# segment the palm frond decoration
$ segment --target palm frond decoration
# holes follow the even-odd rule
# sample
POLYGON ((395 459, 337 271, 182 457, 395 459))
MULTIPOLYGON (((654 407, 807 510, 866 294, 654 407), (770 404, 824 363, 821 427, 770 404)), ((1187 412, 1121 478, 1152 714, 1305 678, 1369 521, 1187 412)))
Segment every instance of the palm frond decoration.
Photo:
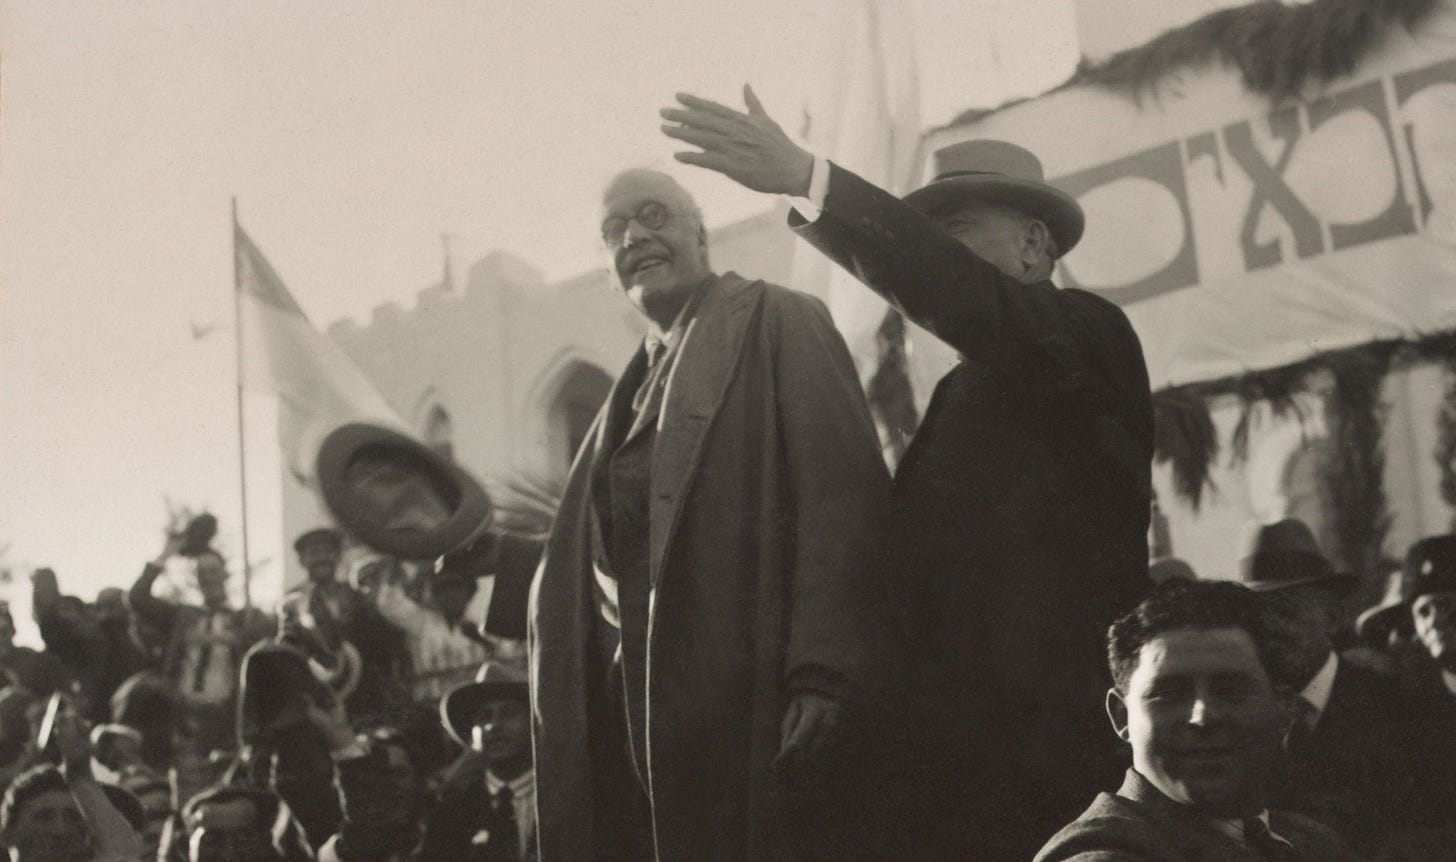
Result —
POLYGON ((1318 0, 1293 6, 1276 0, 1261 0, 1247 5, 1219 10, 1184 26, 1168 31, 1143 45, 1117 53, 1103 62, 1083 66, 1072 81, 1126 90, 1137 96, 1153 93, 1158 83, 1178 70, 1198 68, 1217 61, 1237 70, 1249 91, 1266 94, 1276 101, 1300 94, 1309 83, 1324 83, 1350 74, 1392 25, 1411 29, 1440 5, 1439 0, 1318 0))

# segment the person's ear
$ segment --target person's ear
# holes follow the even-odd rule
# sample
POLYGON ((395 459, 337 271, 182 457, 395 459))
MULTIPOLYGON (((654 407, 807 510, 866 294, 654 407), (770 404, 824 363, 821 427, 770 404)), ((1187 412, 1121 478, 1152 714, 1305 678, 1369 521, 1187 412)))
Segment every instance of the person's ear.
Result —
POLYGON ((1049 231, 1045 223, 1037 219, 1029 219, 1023 229, 1020 246, 1020 255, 1024 268, 1029 271, 1040 263, 1048 247, 1050 238, 1049 231))
POLYGON ((1107 693, 1105 704, 1106 711, 1116 735, 1124 741, 1129 741, 1128 714, 1128 708, 1123 695, 1114 688, 1110 688, 1107 693))

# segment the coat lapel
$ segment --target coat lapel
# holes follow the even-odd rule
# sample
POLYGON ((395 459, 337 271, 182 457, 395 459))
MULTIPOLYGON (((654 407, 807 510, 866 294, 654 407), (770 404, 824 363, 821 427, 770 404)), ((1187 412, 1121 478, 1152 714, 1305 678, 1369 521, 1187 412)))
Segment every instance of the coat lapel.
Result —
POLYGON ((685 334, 679 357, 665 385, 652 464, 651 537, 650 573, 655 587, 695 469, 700 459, 703 441, 722 403, 738 363, 754 301, 762 292, 750 289, 762 282, 747 282, 733 273, 726 273, 710 286, 685 334))

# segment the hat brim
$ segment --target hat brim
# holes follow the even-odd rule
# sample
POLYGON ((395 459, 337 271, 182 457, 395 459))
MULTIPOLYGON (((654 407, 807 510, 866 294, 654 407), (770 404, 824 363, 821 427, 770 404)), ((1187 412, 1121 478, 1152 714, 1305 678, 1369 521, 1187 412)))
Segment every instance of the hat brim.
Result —
POLYGON ((1358 579, 1355 575, 1347 573, 1326 574, 1280 580, 1260 580, 1242 581, 1243 585, 1252 591, 1261 593, 1274 592, 1301 586, 1316 586, 1331 590, 1342 597, 1349 594, 1358 585, 1358 579))
POLYGON ((325 502, 342 527, 371 549, 404 559, 431 560, 462 547, 488 527, 493 519, 493 507, 483 487, 464 471, 429 448, 400 433, 375 425, 351 423, 334 430, 322 441, 317 462, 317 474, 325 502), (439 511, 421 514, 420 501, 439 511))
POLYGON ((448 734, 461 746, 469 748, 470 727, 468 723, 471 715, 482 703, 493 697, 513 697, 529 702, 529 688, 527 683, 503 680, 481 682, 468 682, 451 689, 441 700, 441 720, 448 734))
POLYGON ((1387 603, 1366 609, 1357 616, 1354 623, 1354 628, 1358 641, 1372 645, 1384 645, 1392 632, 1409 625, 1411 621, 1408 602, 1402 601, 1393 603, 1387 603))
POLYGON ((973 174, 938 178, 922 188, 905 195, 904 201, 927 215, 936 215, 973 201, 1005 204, 1024 211, 1045 223, 1057 244, 1059 254, 1065 255, 1081 240, 1085 227, 1085 214, 1075 199, 1053 186, 997 174, 973 174))

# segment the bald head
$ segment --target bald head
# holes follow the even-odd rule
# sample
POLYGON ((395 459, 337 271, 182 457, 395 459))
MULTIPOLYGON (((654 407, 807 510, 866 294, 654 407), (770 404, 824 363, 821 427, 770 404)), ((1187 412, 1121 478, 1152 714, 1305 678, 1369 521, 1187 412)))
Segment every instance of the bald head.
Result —
POLYGON ((612 267, 626 296, 643 314, 663 328, 669 327, 690 294, 710 276, 706 232, 700 211, 691 196, 674 178, 658 170, 635 168, 621 172, 610 181, 604 191, 601 214, 602 237, 612 258, 612 267))
POLYGON ((692 214, 695 220, 701 223, 701 211, 689 192, 672 176, 662 171, 649 168, 630 168, 619 173, 609 181, 603 194, 604 201, 622 193, 640 190, 652 190, 657 195, 657 199, 674 210, 692 214))

